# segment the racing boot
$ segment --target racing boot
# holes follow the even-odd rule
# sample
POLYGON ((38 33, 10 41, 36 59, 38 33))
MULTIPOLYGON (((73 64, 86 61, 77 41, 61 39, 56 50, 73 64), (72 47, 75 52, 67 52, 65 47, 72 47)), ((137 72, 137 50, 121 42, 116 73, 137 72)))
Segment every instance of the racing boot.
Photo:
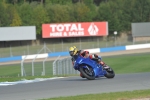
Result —
POLYGON ((103 68, 104 69, 108 69, 109 67, 102 61, 100 61, 99 64, 101 64, 103 68))

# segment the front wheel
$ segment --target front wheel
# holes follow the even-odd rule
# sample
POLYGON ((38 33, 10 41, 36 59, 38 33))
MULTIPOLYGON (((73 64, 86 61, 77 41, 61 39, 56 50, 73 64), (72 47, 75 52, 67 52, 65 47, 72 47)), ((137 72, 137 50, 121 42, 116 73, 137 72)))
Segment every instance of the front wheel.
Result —
POLYGON ((104 69, 106 70, 106 74, 104 76, 107 78, 114 78, 115 74, 115 73, 111 67, 107 68, 109 69, 104 69))
POLYGON ((84 77, 85 77, 89 80, 94 80, 95 78, 95 74, 92 67, 85 65, 84 66, 80 66, 80 71, 84 77), (86 67, 85 68, 85 66, 86 66, 86 67))

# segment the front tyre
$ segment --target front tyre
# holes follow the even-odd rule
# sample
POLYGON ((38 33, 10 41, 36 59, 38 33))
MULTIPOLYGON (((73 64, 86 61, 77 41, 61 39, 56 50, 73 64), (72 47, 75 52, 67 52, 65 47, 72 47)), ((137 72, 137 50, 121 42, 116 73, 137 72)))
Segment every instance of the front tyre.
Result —
POLYGON ((104 69, 106 70, 106 74, 104 76, 107 78, 114 78, 115 77, 115 73, 111 67, 107 68, 109 69, 104 69))
POLYGON ((87 68, 83 67, 86 65, 82 66, 80 66, 80 71, 84 77, 85 77, 89 80, 94 80, 95 78, 95 74, 92 67, 88 66, 85 67, 87 68))

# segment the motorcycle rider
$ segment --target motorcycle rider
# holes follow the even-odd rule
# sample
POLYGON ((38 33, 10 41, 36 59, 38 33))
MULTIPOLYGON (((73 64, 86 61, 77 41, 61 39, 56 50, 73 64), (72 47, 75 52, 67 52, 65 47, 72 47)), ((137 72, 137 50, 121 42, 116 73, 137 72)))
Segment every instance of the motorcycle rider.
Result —
MULTIPOLYGON (((71 58, 73 66, 74 64, 75 59, 79 56, 77 55, 80 55, 85 58, 89 58, 88 57, 93 60, 102 65, 104 69, 106 66, 106 64, 101 60, 101 56, 100 58, 97 54, 89 54, 89 51, 79 50, 78 50, 76 46, 73 46, 69 48, 69 53, 72 58, 71 58)), ((83 78, 84 78, 82 74, 80 72, 80 76, 83 78)), ((75 70, 76 70, 76 69, 75 68, 75 70)))

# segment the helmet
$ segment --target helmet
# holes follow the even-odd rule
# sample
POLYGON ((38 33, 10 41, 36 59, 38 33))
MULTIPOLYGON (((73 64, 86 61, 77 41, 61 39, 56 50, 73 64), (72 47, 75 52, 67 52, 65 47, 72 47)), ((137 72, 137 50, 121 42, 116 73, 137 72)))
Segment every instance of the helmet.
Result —
POLYGON ((76 55, 76 54, 78 50, 76 46, 73 46, 69 48, 69 52, 70 56, 72 56, 76 55))

